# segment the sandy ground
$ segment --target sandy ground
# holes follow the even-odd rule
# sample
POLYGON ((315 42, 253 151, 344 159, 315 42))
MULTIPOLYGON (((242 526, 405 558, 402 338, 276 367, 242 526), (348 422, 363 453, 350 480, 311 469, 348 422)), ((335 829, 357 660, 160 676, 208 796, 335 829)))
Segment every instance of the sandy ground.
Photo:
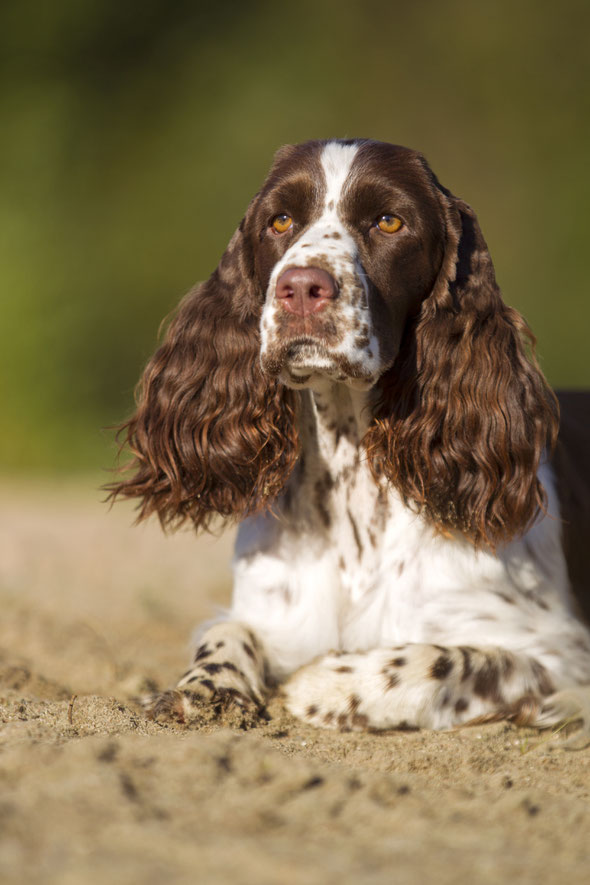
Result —
POLYGON ((546 742, 536 732, 502 724, 445 733, 342 734, 317 731, 296 722, 275 701, 270 704, 271 721, 245 731, 239 717, 193 729, 147 722, 134 699, 151 687, 167 688, 186 666, 191 628, 229 600, 231 535, 198 539, 187 533, 165 538, 156 525, 132 527, 132 510, 124 504, 109 512, 91 484, 0 484, 0 882, 79 883, 357 883, 587 883, 590 879, 590 750, 571 752, 558 737, 546 742))

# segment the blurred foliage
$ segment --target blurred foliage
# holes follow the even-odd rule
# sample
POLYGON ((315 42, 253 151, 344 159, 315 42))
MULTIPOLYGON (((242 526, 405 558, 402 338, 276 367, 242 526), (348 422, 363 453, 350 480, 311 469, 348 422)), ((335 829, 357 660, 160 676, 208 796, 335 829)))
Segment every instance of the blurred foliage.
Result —
POLYGON ((143 0, 142 4, 115 0, 22 0, 0 5, 0 176, 1 343, 0 370, 3 427, 0 436, 0 463, 3 469, 86 469, 109 465, 114 454, 111 434, 99 428, 118 422, 131 410, 133 386, 155 343, 159 323, 193 282, 209 275, 280 144, 318 137, 368 136, 416 147, 425 153, 443 183, 476 207, 506 300, 521 309, 537 333, 542 364, 554 385, 589 384, 586 251, 590 233, 590 87, 590 5, 584 0, 566 0, 561 4, 528 0, 415 0, 410 4, 377 4, 351 0, 301 0, 296 4, 143 0))

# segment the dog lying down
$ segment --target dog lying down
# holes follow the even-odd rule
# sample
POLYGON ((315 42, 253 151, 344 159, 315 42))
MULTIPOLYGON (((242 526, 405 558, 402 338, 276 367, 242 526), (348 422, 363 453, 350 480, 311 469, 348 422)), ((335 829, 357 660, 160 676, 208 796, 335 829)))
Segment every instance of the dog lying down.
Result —
POLYGON ((521 315, 502 301, 489 252, 472 208, 441 186, 422 156, 407 148, 364 140, 312 142, 282 148, 211 277, 185 297, 142 377, 136 412, 124 427, 125 443, 135 456, 126 473, 110 486, 111 496, 139 498, 141 519, 155 512, 165 527, 191 520, 196 529, 207 528, 216 514, 241 521, 235 550, 233 602, 227 616, 201 633, 191 666, 174 689, 151 700, 151 715, 189 720, 204 704, 235 705, 262 712, 268 692, 279 683, 288 710, 318 727, 344 729, 445 728, 502 718, 543 727, 574 718, 590 720, 590 562, 590 397, 574 392, 555 398, 534 359, 534 339, 521 315))

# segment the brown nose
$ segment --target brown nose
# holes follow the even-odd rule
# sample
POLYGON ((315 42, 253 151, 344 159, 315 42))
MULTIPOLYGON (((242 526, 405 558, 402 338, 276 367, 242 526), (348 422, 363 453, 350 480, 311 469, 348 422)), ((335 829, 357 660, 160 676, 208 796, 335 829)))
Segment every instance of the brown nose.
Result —
POLYGON ((311 266, 307 267, 297 267, 286 270, 279 278, 276 285, 276 297, 286 310, 296 315, 304 317, 315 312, 324 306, 327 301, 335 297, 337 293, 337 284, 331 275, 326 271, 317 267, 311 266))

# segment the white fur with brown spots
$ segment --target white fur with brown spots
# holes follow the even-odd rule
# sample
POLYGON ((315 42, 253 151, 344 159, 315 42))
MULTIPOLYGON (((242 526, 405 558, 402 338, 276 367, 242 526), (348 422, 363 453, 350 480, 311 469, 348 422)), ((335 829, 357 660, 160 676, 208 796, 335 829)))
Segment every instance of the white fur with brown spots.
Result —
POLYGON ((316 164, 324 202, 307 228, 300 230, 271 272, 261 319, 261 364, 271 366, 285 384, 300 391, 298 415, 301 458, 272 511, 246 519, 240 526, 235 552, 233 601, 226 618, 199 637, 195 662, 173 691, 159 698, 152 707, 154 715, 171 714, 189 719, 198 705, 215 697, 261 709, 268 686, 281 683, 286 705, 296 716, 322 727, 352 729, 406 727, 448 728, 476 718, 510 717, 520 721, 546 725, 579 708, 584 689, 569 706, 552 693, 590 682, 590 636, 573 603, 564 553, 555 473, 549 463, 541 464, 539 476, 547 494, 547 509, 524 534, 497 550, 472 544, 460 531, 440 532, 427 517, 402 500, 395 487, 371 473, 362 441, 374 411, 373 383, 393 363, 401 336, 384 354, 359 245, 362 241, 342 215, 343 200, 354 200, 355 166, 361 143, 326 143, 316 164), (284 343, 281 327, 282 309, 274 295, 278 278, 290 267, 326 268, 338 284, 338 302, 333 312, 335 339, 329 346, 312 335, 284 343))

